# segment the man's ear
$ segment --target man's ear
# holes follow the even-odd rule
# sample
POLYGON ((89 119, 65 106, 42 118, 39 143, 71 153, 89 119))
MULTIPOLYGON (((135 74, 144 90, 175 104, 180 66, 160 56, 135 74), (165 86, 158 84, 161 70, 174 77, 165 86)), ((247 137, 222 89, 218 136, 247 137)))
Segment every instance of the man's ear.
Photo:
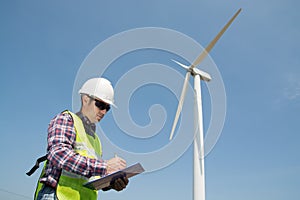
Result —
POLYGON ((86 95, 82 95, 82 102, 84 105, 88 104, 89 100, 89 97, 86 95))

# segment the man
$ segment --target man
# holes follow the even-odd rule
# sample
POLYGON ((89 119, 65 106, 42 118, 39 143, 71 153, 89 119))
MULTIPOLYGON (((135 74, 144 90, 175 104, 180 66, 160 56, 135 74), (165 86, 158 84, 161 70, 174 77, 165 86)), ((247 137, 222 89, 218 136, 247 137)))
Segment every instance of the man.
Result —
MULTIPOLYGON (((97 200, 97 191, 83 187, 83 184, 92 178, 103 176, 125 168, 126 166, 126 161, 119 157, 115 157, 105 161, 101 159, 102 153, 101 143, 95 131, 95 123, 99 122, 110 109, 110 105, 114 106, 114 92, 110 82, 106 79, 102 78, 92 78, 85 82, 79 92, 81 96, 81 108, 79 112, 75 114, 69 111, 65 111, 59 114, 51 120, 48 129, 47 161, 40 178, 35 195, 35 199, 40 200, 97 200)), ((125 188, 128 183, 128 179, 124 176, 113 181, 110 186, 102 190, 113 189, 119 191, 125 188)))

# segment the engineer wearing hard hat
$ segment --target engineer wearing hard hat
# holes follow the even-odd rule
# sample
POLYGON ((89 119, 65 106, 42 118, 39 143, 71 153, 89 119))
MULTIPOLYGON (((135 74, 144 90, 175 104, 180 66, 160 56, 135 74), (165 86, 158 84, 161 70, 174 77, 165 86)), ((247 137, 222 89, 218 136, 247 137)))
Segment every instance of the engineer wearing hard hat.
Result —
MULTIPOLYGON (((126 166, 126 161, 119 157, 115 157, 108 160, 101 160, 102 152, 101 143, 95 131, 95 123, 99 122, 110 109, 110 105, 114 106, 114 90, 109 80, 102 78, 92 78, 85 82, 79 91, 82 105, 80 111, 75 114, 70 111, 65 111, 59 114, 52 119, 48 128, 48 145, 47 149, 46 162, 38 183, 34 198, 40 200, 93 200, 97 200, 97 191, 83 187, 83 184, 92 178, 103 176, 125 168, 126 166)), ((112 182, 110 186, 102 190, 112 189, 119 191, 125 188, 129 180, 125 177, 120 177, 112 182)))

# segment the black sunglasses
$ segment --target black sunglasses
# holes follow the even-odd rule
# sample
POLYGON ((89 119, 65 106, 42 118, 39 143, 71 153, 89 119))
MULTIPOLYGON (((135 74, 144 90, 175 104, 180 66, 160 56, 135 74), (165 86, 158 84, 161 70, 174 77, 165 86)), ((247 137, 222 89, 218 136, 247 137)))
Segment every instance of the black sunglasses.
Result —
POLYGON ((108 112, 109 111, 111 107, 110 108, 110 104, 108 104, 102 101, 100 101, 91 96, 88 95, 88 97, 95 101, 95 106, 99 108, 100 110, 104 110, 104 109, 108 112))
POLYGON ((96 99, 94 99, 95 101, 95 106, 97 106, 100 110, 104 110, 104 109, 108 112, 110 109, 111 108, 110 105, 104 102, 100 101, 96 99))

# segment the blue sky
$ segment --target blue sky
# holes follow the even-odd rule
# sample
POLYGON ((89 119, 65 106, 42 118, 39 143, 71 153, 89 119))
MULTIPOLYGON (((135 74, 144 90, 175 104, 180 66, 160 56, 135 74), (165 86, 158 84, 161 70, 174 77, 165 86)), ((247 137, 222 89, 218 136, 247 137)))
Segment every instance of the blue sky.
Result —
MULTIPOLYGON (((227 21, 241 7, 243 11, 209 54, 218 67, 223 79, 227 98, 227 110, 225 124, 221 136, 216 145, 206 158, 206 191, 208 200, 226 199, 230 200, 249 199, 266 200, 299 199, 300 171, 299 137, 300 85, 299 50, 299 2, 294 0, 280 1, 223 1, 217 0, 207 1, 201 0, 125 1, 0 1, 0 31, 1 101, 1 111, 2 143, 0 149, 2 160, 0 168, 0 198, 9 200, 20 199, 31 199, 39 173, 27 178, 25 172, 32 166, 36 158, 44 154, 46 149, 46 132, 49 121, 56 114, 66 109, 72 109, 73 88, 77 73, 84 60, 95 47, 108 38, 121 32, 135 28, 150 27, 161 27, 176 30, 192 38, 203 46, 207 45, 227 21)), ((186 152, 173 164, 163 169, 138 176, 131 180, 128 189, 120 193, 113 191, 99 194, 99 199, 113 200, 118 199, 192 199, 192 148, 188 148, 186 152)), ((123 138, 122 133, 115 125, 111 111, 100 124, 105 132, 112 131, 111 140, 125 148, 142 152, 148 149, 154 150, 167 142, 168 136, 177 104, 176 99, 166 90, 155 86, 151 88, 142 88, 133 95, 129 108, 136 123, 142 126, 149 123, 148 108, 153 104, 161 104, 166 108, 167 116, 164 128, 152 141, 144 140, 140 141, 123 138)), ((168 60, 173 56, 155 51, 144 51, 134 55, 128 54, 115 61, 114 66, 124 64, 123 70, 108 71, 107 75, 115 85, 120 74, 139 64, 157 62, 163 62, 184 75, 184 71, 168 60)), ((205 108, 205 128, 210 117, 209 109, 205 108)), ((204 106, 209 105, 208 92, 204 90, 204 106)), ((112 151, 105 155, 110 156, 112 151)))

